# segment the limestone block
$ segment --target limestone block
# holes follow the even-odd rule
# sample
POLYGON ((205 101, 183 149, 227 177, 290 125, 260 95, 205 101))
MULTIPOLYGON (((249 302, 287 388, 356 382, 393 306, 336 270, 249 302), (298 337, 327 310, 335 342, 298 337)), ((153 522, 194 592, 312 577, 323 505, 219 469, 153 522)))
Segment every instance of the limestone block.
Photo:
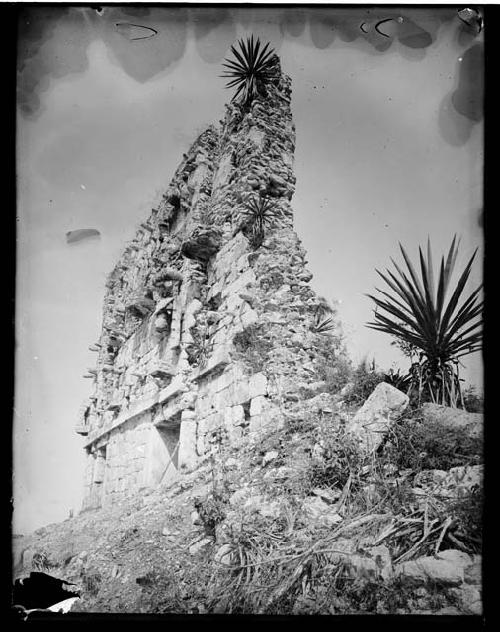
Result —
POLYGON ((380 383, 353 418, 348 424, 346 430, 359 438, 361 448, 368 453, 377 449, 386 434, 408 406, 409 400, 408 396, 397 389, 386 383, 380 383))
POLYGON ((242 405, 236 405, 231 408, 232 420, 233 426, 237 426, 241 425, 245 423, 245 417, 244 410, 242 405))
POLYGON ((251 375, 249 382, 249 398, 255 398, 259 396, 263 396, 267 394, 267 378, 265 374, 261 372, 251 375))
POLYGON ((260 415, 266 410, 267 406, 267 399, 264 395, 260 395, 255 397, 251 400, 250 407, 250 415, 252 416, 256 415, 260 415))
POLYGON ((233 426, 233 412, 232 407, 227 406, 222 412, 224 426, 227 432, 230 432, 233 426))
POLYGON ((232 402, 234 405, 238 404, 242 404, 246 402, 250 399, 248 378, 247 378, 231 385, 230 389, 232 398, 232 402))
POLYGON ((221 265, 221 263, 228 255, 233 260, 237 260, 241 255, 248 253, 248 242, 242 233, 238 233, 235 237, 230 240, 222 247, 217 255, 216 254, 214 265, 214 271, 222 275, 226 270, 225 266, 221 265))
POLYGON ((228 294, 226 297, 225 307, 228 311, 232 312, 237 313, 240 308, 243 301, 237 293, 233 294, 228 294))
POLYGON ((248 309, 242 314, 241 319, 241 323, 244 329, 255 323, 259 320, 259 319, 258 315, 256 311, 252 309, 248 309))
POLYGON ((193 408, 197 398, 197 396, 196 392, 189 392, 185 393, 180 397, 179 404, 180 408, 183 409, 189 408, 193 408))
POLYGON ((230 406, 234 403, 234 397, 232 387, 228 387, 216 393, 211 400, 214 409, 218 410, 222 410, 230 406))
POLYGON ((251 126, 247 134, 247 140, 255 144, 257 149, 258 150, 262 149, 265 137, 265 131, 255 126, 251 126))
POLYGON ((196 443, 196 447, 197 455, 201 457, 205 454, 206 447, 205 444, 205 440, 204 436, 198 436, 197 439, 196 443))
POLYGON ((227 153, 222 156, 219 162, 219 166, 213 180, 213 191, 218 189, 229 182, 229 178, 234 168, 232 165, 232 157, 230 153, 227 153))
POLYGON ((199 416, 205 416, 209 414, 212 410, 212 399, 207 396, 202 397, 198 397, 197 402, 196 400, 195 410, 199 416))
POLYGON ((210 433, 214 431, 220 427, 224 425, 224 416, 222 412, 217 412, 208 416, 204 419, 205 427, 205 432, 210 433))
POLYGON ((411 561, 398 564, 394 569, 396 576, 401 576, 417 583, 425 583, 429 581, 451 586, 460 586, 464 581, 464 569, 471 564, 471 557, 462 551, 451 550, 447 550, 432 556, 422 557, 411 561))
POLYGON ((226 296, 242 292, 246 289, 249 284, 255 283, 256 279, 255 274, 252 269, 248 269, 241 273, 233 282, 228 284, 223 288, 222 295, 226 296))
POLYGON ((237 258, 235 268, 240 272, 242 272, 249 268, 250 266, 248 259, 248 253, 246 253, 241 255, 237 258))
POLYGON ((243 437, 243 430, 241 426, 232 426, 228 432, 229 442, 233 445, 239 444, 242 441, 243 437))
POLYGON ((254 415, 250 417, 249 428, 249 432, 254 435, 258 434, 262 431, 263 427, 262 420, 262 415, 254 415))
POLYGON ((197 439, 196 426, 197 426, 195 418, 186 418, 185 415, 186 411, 184 411, 181 422, 180 431, 180 436, 178 456, 178 461, 179 467, 189 469, 195 466, 198 458, 196 449, 197 447, 196 443, 197 439))
POLYGON ((231 371, 227 370, 226 369, 223 373, 218 376, 217 383, 217 391, 220 391, 230 386, 233 380, 233 375, 231 371))
POLYGON ((189 178, 188 183, 189 187, 194 190, 199 188, 202 184, 205 178, 208 176, 209 172, 208 166, 206 164, 200 163, 196 168, 191 174, 189 178))

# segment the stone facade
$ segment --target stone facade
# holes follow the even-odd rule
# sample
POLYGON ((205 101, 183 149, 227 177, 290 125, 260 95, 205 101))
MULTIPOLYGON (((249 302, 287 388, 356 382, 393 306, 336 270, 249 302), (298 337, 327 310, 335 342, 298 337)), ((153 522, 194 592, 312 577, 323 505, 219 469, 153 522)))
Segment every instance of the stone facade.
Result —
POLYGON ((211 127, 201 134, 181 162, 158 208, 153 209, 123 253, 107 280, 101 337, 91 348, 97 353, 97 364, 86 376, 93 381, 93 392, 83 407, 76 431, 85 436, 88 465, 86 473, 84 509, 115 502, 127 494, 168 481, 193 468, 226 441, 235 444, 256 438, 263 429, 282 424, 289 401, 297 401, 297 392, 318 380, 317 366, 329 344, 313 329, 322 303, 309 286, 312 275, 306 268, 305 252, 293 230, 293 215, 290 203, 294 190, 293 159, 295 132, 290 109, 291 80, 282 74, 277 56, 265 92, 245 107, 231 103, 219 128, 211 127), (266 230, 264 241, 257 246, 252 241, 246 209, 249 201, 262 195, 269 199, 282 218, 266 230))

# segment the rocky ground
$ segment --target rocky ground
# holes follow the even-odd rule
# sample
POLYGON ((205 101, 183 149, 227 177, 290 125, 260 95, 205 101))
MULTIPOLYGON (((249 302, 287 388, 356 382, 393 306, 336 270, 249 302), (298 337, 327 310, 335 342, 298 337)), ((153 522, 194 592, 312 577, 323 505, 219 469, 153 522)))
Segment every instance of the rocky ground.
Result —
MULTIPOLYGON (((224 449, 204 461, 200 468, 163 488, 139 494, 115 506, 88 512, 14 540, 14 574, 19 578, 36 569, 77 584, 82 596, 73 607, 74 612, 148 613, 355 614, 481 614, 481 452, 475 431, 458 433, 448 422, 429 428, 431 409, 414 411, 385 433, 385 440, 374 453, 368 453, 348 430, 356 417, 344 404, 321 395, 297 404, 285 427, 256 442, 224 449), (447 451, 452 435, 457 442, 447 451)), ((477 428, 477 419, 470 417, 468 428, 477 428)))

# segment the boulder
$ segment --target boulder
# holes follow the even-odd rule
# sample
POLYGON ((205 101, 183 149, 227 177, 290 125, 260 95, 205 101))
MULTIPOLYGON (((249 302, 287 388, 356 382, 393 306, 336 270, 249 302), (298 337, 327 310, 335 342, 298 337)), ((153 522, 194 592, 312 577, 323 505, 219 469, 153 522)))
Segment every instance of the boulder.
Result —
POLYGON ((375 389, 353 418, 347 423, 346 432, 356 436, 363 451, 370 453, 376 450, 381 443, 384 437, 409 404, 408 396, 387 383, 381 382, 375 389))
POLYGON ((431 495, 449 499, 455 499, 460 498, 468 494, 475 489, 481 488, 483 479, 484 465, 475 465, 473 466, 462 466, 451 468, 448 472, 441 470, 423 470, 416 475, 414 481, 413 493, 417 496, 431 495))
POLYGON ((364 554, 359 554, 349 555, 345 557, 346 570, 348 575, 353 578, 361 578, 373 581, 382 578, 385 582, 392 578, 393 572, 392 562, 389 550, 385 545, 380 545, 370 549, 364 554))
POLYGON ((335 489, 333 490, 331 489, 315 488, 311 491, 314 495, 320 497, 324 501, 328 503, 333 503, 337 501, 341 495, 343 491, 335 489))
POLYGON ((280 505, 279 501, 275 501, 265 500, 263 496, 259 495, 251 496, 244 502, 244 509, 251 513, 256 512, 260 513, 263 517, 267 517, 275 519, 279 517, 280 513, 280 505))
POLYGON ((271 450, 264 455, 262 461, 262 465, 264 466, 276 459, 279 455, 279 453, 275 450, 271 450))
POLYGON ((483 433, 483 413, 469 413, 463 410, 435 404, 431 403, 427 403, 422 406, 422 413, 424 420, 445 428, 453 428, 462 430, 472 438, 481 438, 483 433))
POLYGON ((307 518, 316 525, 330 527, 334 526, 342 521, 342 517, 337 512, 333 506, 329 505, 318 496, 314 497, 308 498, 303 502, 302 508, 307 518))
POLYGON ((439 553, 435 556, 429 556, 423 557, 410 561, 401 563, 396 566, 394 570, 396 576, 400 576, 413 582, 423 584, 430 582, 437 582, 443 585, 452 586, 459 586, 464 583, 465 575, 465 569, 471 565, 472 561, 469 555, 461 551, 455 550, 447 550, 439 553))
POLYGON ((215 561, 219 563, 227 566, 231 565, 234 548, 231 544, 227 543, 219 547, 214 556, 215 561))
POLYGON ((209 537, 206 537, 196 542, 189 547, 189 552, 191 555, 195 555, 202 550, 213 543, 213 539, 209 537))
POLYGON ((230 506, 236 506, 246 501, 249 497, 251 495, 251 491, 247 488, 244 487, 237 490, 233 493, 229 499, 230 506))
POLYGON ((467 584, 465 584, 457 588, 449 589, 460 604, 460 608, 465 614, 478 615, 482 615, 482 601, 481 592, 478 587, 467 584))

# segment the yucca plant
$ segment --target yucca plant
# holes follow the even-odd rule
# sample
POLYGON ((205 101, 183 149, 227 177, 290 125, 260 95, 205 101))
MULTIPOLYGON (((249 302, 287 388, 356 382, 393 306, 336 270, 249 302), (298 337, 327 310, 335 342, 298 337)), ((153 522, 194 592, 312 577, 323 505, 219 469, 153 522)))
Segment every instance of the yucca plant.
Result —
POLYGON ((418 404, 425 395, 433 402, 456 407, 464 407, 460 385, 459 368, 459 358, 479 350, 481 346, 481 318, 483 301, 478 298, 482 286, 477 287, 459 307, 459 302, 470 273, 477 249, 468 262, 447 302, 445 300, 458 252, 458 244, 454 235, 446 260, 442 256, 437 287, 435 287, 430 240, 427 245, 427 259, 419 247, 421 280, 403 247, 399 244, 409 275, 402 270, 391 257, 392 262, 399 276, 388 270, 386 275, 376 270, 396 296, 375 288, 385 298, 368 295, 375 303, 374 321, 366 325, 371 328, 388 334, 418 350, 418 361, 413 363, 409 373, 410 381, 409 393, 415 389, 418 391, 418 404))
POLYGON ((258 37, 255 43, 253 35, 245 41, 242 39, 238 41, 239 50, 233 45, 230 47, 235 59, 226 59, 223 65, 228 69, 220 76, 232 79, 226 84, 226 88, 238 87, 232 98, 232 102, 239 100, 243 105, 247 104, 258 94, 262 94, 264 84, 270 76, 271 60, 275 49, 269 49, 269 42, 263 48, 258 37))
POLYGON ((282 215, 280 209, 268 197, 260 195, 252 198, 246 202, 243 212, 247 219, 248 227, 250 231, 250 241, 254 247, 260 247, 265 236, 265 231, 276 224, 281 219, 282 215))

